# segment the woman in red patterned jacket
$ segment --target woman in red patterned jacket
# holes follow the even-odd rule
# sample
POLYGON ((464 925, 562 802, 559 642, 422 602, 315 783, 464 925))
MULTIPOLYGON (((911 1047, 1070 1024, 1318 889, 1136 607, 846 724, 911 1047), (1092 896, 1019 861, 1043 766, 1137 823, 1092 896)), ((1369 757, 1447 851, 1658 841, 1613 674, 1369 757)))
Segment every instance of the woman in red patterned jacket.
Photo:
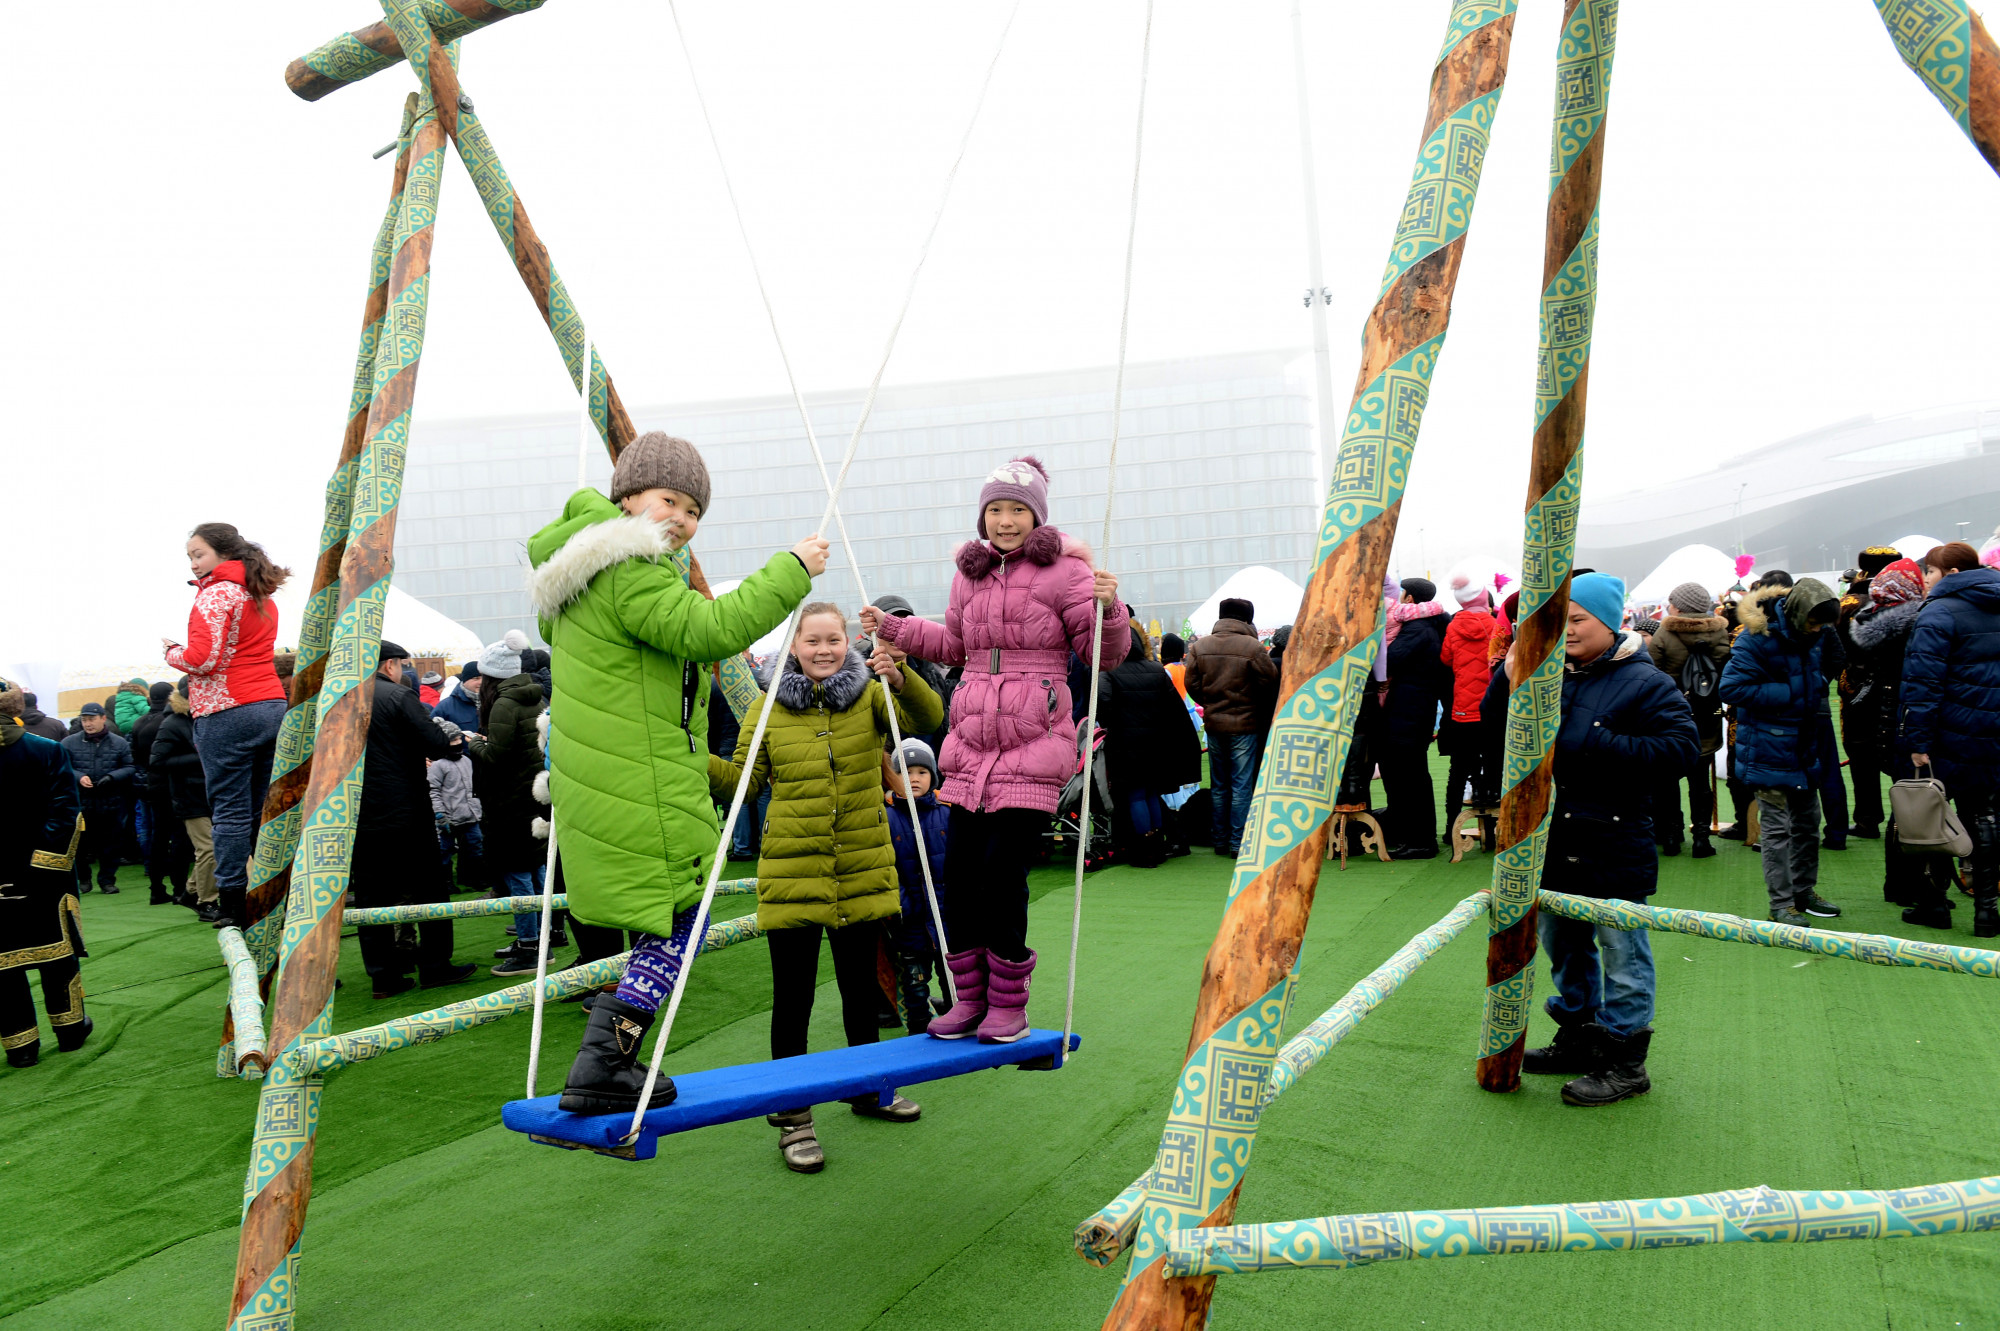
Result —
POLYGON ((195 739, 212 808, 215 872, 220 911, 216 927, 243 924, 247 871, 274 759, 275 743, 287 704, 273 661, 279 613, 269 598, 290 575, 229 523, 204 523, 194 529, 185 547, 197 591, 185 645, 163 638, 166 664, 191 676, 189 696, 195 739))
POLYGON ((1495 803, 1498 773, 1485 771, 1485 748, 1481 720, 1481 703, 1492 678, 1488 649, 1496 625, 1490 592, 1461 575, 1453 580, 1452 593, 1458 607, 1446 630, 1441 656, 1453 675, 1453 690, 1447 702, 1449 714, 1440 728, 1440 752, 1451 758, 1447 788, 1447 828, 1456 820, 1469 783, 1476 803, 1495 803))

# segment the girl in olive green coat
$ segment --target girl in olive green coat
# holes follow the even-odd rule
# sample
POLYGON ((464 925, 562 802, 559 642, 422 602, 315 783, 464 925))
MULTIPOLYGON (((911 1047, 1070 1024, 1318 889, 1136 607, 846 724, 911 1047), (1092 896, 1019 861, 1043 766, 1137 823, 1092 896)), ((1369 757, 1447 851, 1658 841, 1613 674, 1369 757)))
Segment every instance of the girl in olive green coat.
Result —
MULTIPOLYGON (((914 671, 900 669, 892 649, 880 647, 871 663, 849 646, 847 624, 837 607, 821 601, 805 607, 773 701, 767 697, 743 721, 733 762, 710 758, 711 786, 718 800, 733 792, 746 760, 752 763, 750 790, 770 781, 772 792, 758 868, 758 923, 767 933, 773 980, 771 1051, 774 1059, 805 1054, 823 932, 831 946, 849 1046, 879 1039, 877 964, 883 922, 901 909, 896 863, 884 806, 881 756, 891 735, 889 707, 906 733, 930 733, 944 720, 941 699, 914 671), (748 755, 758 711, 772 708, 763 743, 753 759, 748 755)), ((825 1162, 812 1127, 810 1105, 771 1116, 787 1165, 801 1172, 815 1172, 825 1162)), ((871 1095, 850 1102, 856 1113, 897 1121, 914 1121, 921 1108, 898 1095, 888 1107, 871 1095)))
MULTIPOLYGON (((585 923, 640 932, 617 993, 597 999, 561 1102, 568 1112, 631 1112, 647 1074, 640 1044, 690 952, 704 868, 719 836, 706 780, 707 664, 735 654, 784 621, 824 567, 828 543, 814 536, 773 557, 738 588, 711 601, 691 586, 692 558, 687 548, 708 508, 710 478, 690 443, 653 431, 627 445, 616 461, 610 499, 587 489, 572 496, 560 517, 530 540, 531 594, 551 656, 549 760, 552 816, 571 913, 585 923)), ((675 1097, 670 1080, 661 1078, 652 1101, 663 1106, 675 1097)))

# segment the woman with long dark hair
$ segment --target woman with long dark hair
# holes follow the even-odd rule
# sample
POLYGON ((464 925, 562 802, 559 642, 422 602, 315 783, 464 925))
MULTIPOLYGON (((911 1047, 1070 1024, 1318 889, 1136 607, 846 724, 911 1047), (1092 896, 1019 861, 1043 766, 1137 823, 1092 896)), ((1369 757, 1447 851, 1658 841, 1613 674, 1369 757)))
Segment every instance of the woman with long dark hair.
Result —
POLYGON ((270 598, 291 575, 229 523, 203 523, 192 531, 185 547, 196 593, 185 644, 163 638, 166 664, 190 676, 189 705, 212 812, 216 883, 221 914, 215 925, 243 924, 247 871, 274 759, 275 743, 286 708, 286 696, 273 663, 279 615, 270 598))

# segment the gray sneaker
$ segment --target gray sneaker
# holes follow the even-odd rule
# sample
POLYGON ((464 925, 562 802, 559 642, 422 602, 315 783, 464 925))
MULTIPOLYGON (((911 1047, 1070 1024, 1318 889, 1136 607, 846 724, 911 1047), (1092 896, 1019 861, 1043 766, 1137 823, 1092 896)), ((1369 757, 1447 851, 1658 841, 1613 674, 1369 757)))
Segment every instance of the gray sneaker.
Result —
POLYGON ((1784 907, 1771 912, 1770 919, 1781 924, 1797 925, 1803 927, 1812 927, 1812 922, 1809 917, 1797 910, 1790 907, 1784 907))

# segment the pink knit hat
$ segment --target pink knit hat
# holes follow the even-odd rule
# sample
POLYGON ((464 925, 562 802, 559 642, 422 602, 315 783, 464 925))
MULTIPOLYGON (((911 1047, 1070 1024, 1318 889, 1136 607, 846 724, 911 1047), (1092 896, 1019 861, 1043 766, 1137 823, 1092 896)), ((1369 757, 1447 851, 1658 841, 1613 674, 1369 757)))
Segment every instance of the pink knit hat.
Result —
POLYGON ((1031 510, 1038 526, 1046 526, 1048 519, 1048 475, 1042 463, 1035 457, 1026 456, 1009 460, 989 473, 980 491, 977 525, 978 536, 988 540, 985 518, 986 505, 995 500, 1011 499, 1020 502, 1031 510))

